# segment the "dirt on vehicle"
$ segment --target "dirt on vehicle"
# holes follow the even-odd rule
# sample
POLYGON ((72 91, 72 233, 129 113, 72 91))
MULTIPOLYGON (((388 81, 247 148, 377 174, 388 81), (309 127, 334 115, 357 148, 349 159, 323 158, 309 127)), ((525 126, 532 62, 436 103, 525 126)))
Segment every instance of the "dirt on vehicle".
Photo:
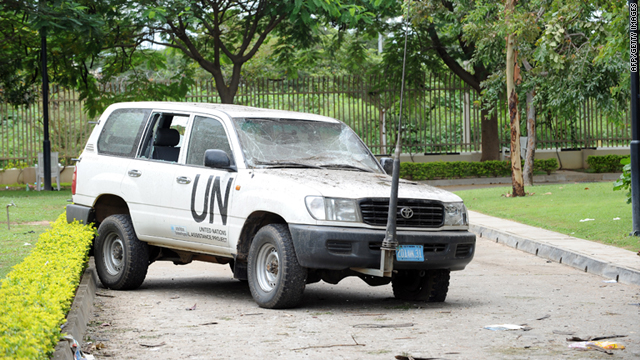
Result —
POLYGON ((347 278, 337 285, 319 283, 307 285, 300 307, 284 310, 271 310, 258 307, 253 300, 246 282, 234 280, 228 266, 200 263, 178 266, 165 262, 153 263, 142 287, 133 291, 115 291, 99 288, 95 303, 94 317, 85 338, 90 344, 84 346, 98 358, 131 359, 226 359, 235 358, 284 359, 416 359, 637 359, 640 355, 640 287, 607 282, 605 279, 479 238, 475 260, 464 271, 451 274, 451 291, 445 303, 406 302, 394 299, 390 286, 370 287, 357 278, 347 278), (625 350, 612 350, 613 356, 600 351, 580 351, 568 348, 570 337, 589 338, 618 335, 610 340, 627 346, 625 350), (521 325, 519 330, 491 331, 484 327, 504 324, 521 325))

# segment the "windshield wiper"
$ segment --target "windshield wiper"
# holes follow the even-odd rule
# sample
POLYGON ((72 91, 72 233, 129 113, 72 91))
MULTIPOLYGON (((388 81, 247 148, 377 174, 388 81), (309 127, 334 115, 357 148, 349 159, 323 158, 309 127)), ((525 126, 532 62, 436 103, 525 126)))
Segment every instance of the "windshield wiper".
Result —
POLYGON ((348 170, 356 170, 364 172, 372 172, 372 170, 367 169, 360 167, 355 166, 346 164, 326 164, 324 165, 320 165, 321 168, 345 169, 348 170))
POLYGON ((270 168, 309 168, 320 169, 321 167, 313 165, 301 163, 293 162, 287 162, 273 161, 269 162, 261 161, 257 161, 256 160, 255 165, 262 166, 266 166, 270 168))

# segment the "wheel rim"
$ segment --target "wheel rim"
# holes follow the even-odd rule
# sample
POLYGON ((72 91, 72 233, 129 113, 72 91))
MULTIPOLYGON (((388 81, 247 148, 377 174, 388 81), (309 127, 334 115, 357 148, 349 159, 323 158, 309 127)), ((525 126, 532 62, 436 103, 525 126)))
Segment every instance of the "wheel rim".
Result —
POLYGON ((279 256, 276 247, 272 244, 264 244, 260 249, 257 257, 256 270, 257 280, 260 287, 263 291, 268 292, 272 291, 278 285, 279 261, 279 256))
POLYGON ((124 260, 124 245, 122 240, 117 234, 113 233, 108 235, 104 242, 103 248, 103 252, 104 262, 105 263, 107 272, 111 275, 115 275, 119 274, 122 268, 124 260))

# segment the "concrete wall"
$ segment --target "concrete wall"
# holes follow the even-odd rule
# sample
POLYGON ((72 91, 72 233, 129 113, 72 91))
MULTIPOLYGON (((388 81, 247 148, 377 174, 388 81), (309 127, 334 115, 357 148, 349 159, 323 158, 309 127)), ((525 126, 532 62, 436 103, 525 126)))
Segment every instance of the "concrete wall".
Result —
MULTIPOLYGON (((31 167, 30 168, 20 169, 8 169, 0 172, 0 184, 4 185, 17 184, 26 184, 24 183, 34 184, 36 181, 36 175, 35 168, 31 167)), ((61 176, 60 183, 71 183, 74 170, 74 166, 68 166, 61 170, 61 176)), ((52 185, 55 186, 55 179, 52 179, 52 185)))
MULTIPOLYGON (((612 154, 619 155, 630 155, 630 148, 617 147, 613 148, 583 149, 574 151, 536 150, 536 159, 540 159, 559 158, 562 165, 562 169, 586 169, 588 166, 586 160, 589 155, 597 155, 599 156, 612 154)), ((459 161, 475 162, 481 159, 481 152, 468 152, 459 154, 445 155, 415 155, 412 157, 408 154, 401 154, 401 162, 433 162, 442 161, 446 162, 459 161)), ((33 184, 36 182, 35 173, 35 168, 27 168, 23 169, 11 169, 0 171, 0 184, 6 185, 13 184, 23 184, 28 183, 33 184)), ((66 166, 61 173, 61 182, 68 183, 72 181, 74 166, 66 166)), ((56 181, 52 181, 54 185, 56 181)))
MULTIPOLYGON (((587 157, 591 155, 595 155, 600 156, 612 154, 619 155, 630 155, 630 147, 617 147, 613 148, 581 149, 576 151, 536 150, 535 159, 547 159, 554 158, 559 159, 559 166, 561 163, 562 169, 584 169, 588 168, 587 157)), ((443 154, 439 155, 415 155, 412 157, 408 154, 401 154, 401 162, 433 162, 442 161, 446 162, 459 161, 467 161, 469 162, 480 161, 481 157, 481 152, 468 152, 464 153, 447 155, 443 154)))

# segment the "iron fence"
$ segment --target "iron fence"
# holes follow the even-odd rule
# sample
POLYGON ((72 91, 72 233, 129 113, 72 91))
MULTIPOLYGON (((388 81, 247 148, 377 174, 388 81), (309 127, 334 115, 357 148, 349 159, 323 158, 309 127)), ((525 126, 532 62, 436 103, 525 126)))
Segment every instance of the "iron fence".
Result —
MULTIPOLYGON (((392 152, 395 144, 400 92, 399 86, 381 85, 391 83, 376 77, 341 76, 337 77, 307 77, 289 80, 277 79, 247 79, 241 83, 235 98, 235 104, 314 113, 340 119, 353 128, 375 154, 387 154, 392 152)), ((420 85, 406 87, 402 139, 403 151, 412 154, 457 153, 481 150, 481 117, 479 95, 452 74, 428 75, 422 81, 415 81, 420 85)), ((593 101, 587 101, 574 117, 567 119, 540 117, 537 123, 537 149, 564 148, 583 148, 628 146, 631 139, 629 118, 622 123, 612 123, 600 112, 593 101)), ((42 104, 18 107, 0 103, 0 167, 8 167, 10 162, 33 166, 42 143, 42 104)), ((52 151, 58 151, 61 161, 67 163, 79 155, 93 127, 92 122, 86 115, 75 91, 52 86, 50 92, 50 134, 52 151)), ((221 102, 213 82, 204 80, 193 85, 184 101, 193 102, 221 102)), ((497 107, 500 146, 509 146, 509 122, 506 103, 499 103, 497 107)), ((121 91, 124 85, 113 84, 104 91, 121 91)), ((522 121, 522 133, 526 135, 526 123, 522 121)))

